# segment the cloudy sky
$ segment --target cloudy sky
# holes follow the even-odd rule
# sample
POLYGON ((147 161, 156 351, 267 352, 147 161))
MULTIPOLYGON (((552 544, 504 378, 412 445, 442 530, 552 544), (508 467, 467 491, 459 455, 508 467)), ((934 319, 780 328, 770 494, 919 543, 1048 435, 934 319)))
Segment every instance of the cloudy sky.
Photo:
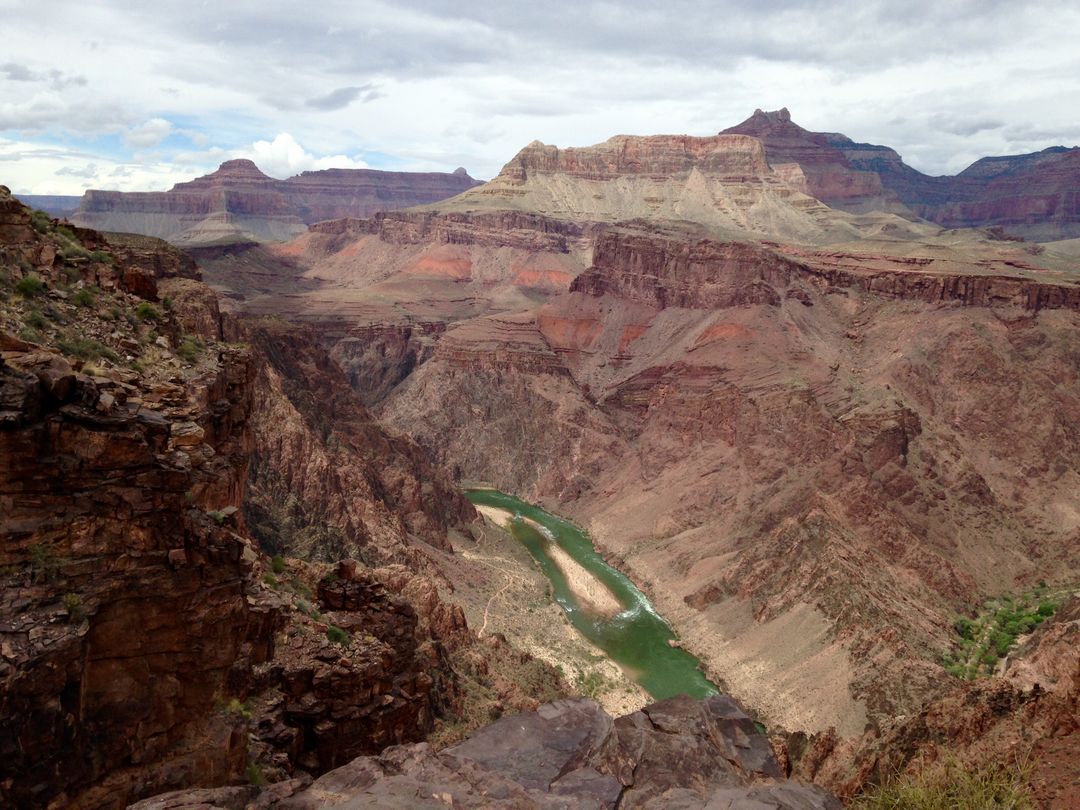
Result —
POLYGON ((522 146, 535 139, 564 146, 592 144, 619 133, 714 133, 745 118, 756 108, 790 107, 794 120, 810 129, 843 132, 857 140, 892 145, 916 168, 934 174, 957 172, 978 157, 1080 143, 1080 4, 1072 0, 911 0, 905 3, 870 0, 595 2, 476 0, 278 2, 274 0, 78 0, 0 0, 5 45, 0 58, 0 182, 21 193, 79 194, 86 188, 163 189, 212 169, 228 157, 252 157, 268 174, 284 177, 306 169, 336 166, 449 171, 462 164, 476 177, 489 178, 522 146))

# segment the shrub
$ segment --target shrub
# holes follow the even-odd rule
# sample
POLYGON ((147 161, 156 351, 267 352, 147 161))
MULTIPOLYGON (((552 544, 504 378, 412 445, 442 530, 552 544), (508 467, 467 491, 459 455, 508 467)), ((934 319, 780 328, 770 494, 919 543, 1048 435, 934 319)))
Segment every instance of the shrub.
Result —
POLYGON ((165 297, 162 302, 164 309, 168 312, 172 312, 174 304, 172 299, 169 297, 165 297))
POLYGON ((285 559, 280 555, 274 555, 271 559, 271 569, 276 574, 280 574, 284 572, 286 568, 285 559))
POLYGON ((135 308, 135 316, 140 321, 148 321, 157 322, 161 320, 161 313, 154 305, 148 302, 142 302, 135 308))
POLYGON ((93 261, 101 263, 111 264, 113 260, 111 255, 104 251, 100 250, 97 250, 90 252, 89 256, 93 261))
POLYGON ((86 361, 106 359, 116 363, 120 357, 111 349, 98 341, 87 338, 73 338, 66 336, 57 340, 57 348, 64 353, 86 361))
POLYGON ((51 225, 51 218, 48 213, 40 210, 34 210, 31 214, 31 224, 35 231, 40 233, 44 233, 48 231, 51 225))
POLYGON ((195 339, 190 337, 185 337, 175 351, 177 355, 186 362, 193 363, 197 361, 201 354, 203 347, 201 343, 195 339))
POLYGON ((974 633, 976 626, 974 622, 966 618, 958 618, 954 624, 954 630, 963 638, 969 640, 973 638, 974 633))
POLYGON ((220 526, 224 524, 226 519, 226 515, 222 511, 215 510, 207 512, 207 513, 210 518, 218 525, 220 526))
POLYGON ((15 286, 16 291, 25 298, 31 298, 39 296, 45 292, 46 286, 44 282, 35 274, 31 274, 22 278, 15 286))
POLYGON ((31 327, 26 327, 19 331, 19 337, 23 340, 33 343, 38 344, 42 343, 44 339, 41 333, 37 330, 31 327))
POLYGON ((49 322, 42 312, 36 309, 31 309, 28 313, 25 319, 26 325, 39 330, 47 327, 49 322))
POLYGON ((1039 604, 1037 611, 1037 614, 1045 618, 1050 616, 1056 611, 1056 604, 1051 601, 1044 601, 1039 604))
POLYGON ((1030 766, 1025 763, 1012 768, 996 765, 973 768, 965 767, 954 757, 949 757, 941 762, 927 767, 915 776, 899 776, 855 799, 850 806, 854 810, 985 810, 990 807, 999 810, 1028 810, 1035 806, 1026 784, 1030 766))
POLYGON ((260 765, 255 762, 249 762, 246 769, 246 775, 251 785, 260 787, 267 785, 267 780, 260 765))
POLYGON ((263 582, 267 585, 273 588, 277 588, 279 586, 279 582, 276 576, 270 572, 266 572, 263 576, 263 582))
POLYGON ((349 635, 344 629, 332 624, 328 626, 326 633, 327 638, 332 642, 344 646, 348 646, 350 639, 349 635))
POLYGON ((30 547, 30 569, 32 580, 38 583, 50 582, 57 574, 58 563, 50 547, 38 542, 30 547))
POLYGON ((73 623, 80 623, 83 619, 85 615, 80 597, 77 594, 69 593, 64 596, 63 601, 64 609, 68 616, 69 621, 73 623))
POLYGON ((218 704, 222 712, 233 717, 248 720, 252 719, 253 713, 248 701, 242 701, 234 697, 224 704, 218 704))
POLYGON ((96 297, 96 291, 88 287, 77 290, 72 299, 74 304, 81 307, 90 307, 95 303, 96 297))

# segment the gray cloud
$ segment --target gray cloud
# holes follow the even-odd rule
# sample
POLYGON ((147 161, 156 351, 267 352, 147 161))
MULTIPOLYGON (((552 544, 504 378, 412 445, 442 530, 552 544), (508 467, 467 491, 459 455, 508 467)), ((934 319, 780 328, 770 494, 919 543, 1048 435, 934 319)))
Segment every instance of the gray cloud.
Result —
POLYGON ((87 83, 86 76, 76 75, 70 75, 56 69, 51 69, 47 71, 35 71, 24 65, 12 62, 0 65, 0 72, 10 81, 34 83, 47 83, 52 89, 59 90, 72 85, 84 87, 87 83))
POLYGON ((305 103, 306 107, 324 111, 332 111, 341 109, 358 100, 365 103, 380 98, 383 94, 378 91, 374 85, 369 83, 364 85, 338 88, 325 95, 309 99, 305 103))

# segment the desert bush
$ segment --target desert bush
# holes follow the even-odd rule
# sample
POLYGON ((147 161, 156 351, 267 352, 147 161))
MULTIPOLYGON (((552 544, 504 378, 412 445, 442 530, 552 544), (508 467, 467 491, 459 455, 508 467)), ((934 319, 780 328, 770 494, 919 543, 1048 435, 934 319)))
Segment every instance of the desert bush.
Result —
POLYGON ((16 291, 25 298, 33 298, 42 295, 46 289, 46 285, 37 274, 29 274, 18 281, 15 286, 16 291))
POLYGON ((26 325, 37 330, 43 329, 48 326, 48 320, 40 310, 32 309, 27 314, 25 320, 26 325))
POLYGON ((146 321, 157 322, 161 320, 161 313, 154 305, 148 302, 142 302, 135 308, 135 316, 140 321, 146 321))
POLYGON ((344 629, 332 624, 327 627, 326 636, 332 642, 344 646, 348 646, 350 639, 349 635, 344 629))
POLYGON ((119 358, 114 350, 95 340, 87 338, 77 338, 69 336, 64 336, 57 341, 57 348, 64 353, 88 361, 106 359, 113 362, 117 362, 119 358))
POLYGON ((95 303, 96 297, 95 291, 91 288, 82 288, 75 292, 72 298, 72 302, 76 305, 82 307, 90 307, 95 303))
POLYGON ((854 810, 988 810, 1028 810, 1035 806, 1027 786, 1030 765, 1023 763, 1011 768, 995 764, 976 768, 964 766, 952 755, 912 776, 899 776, 855 799, 850 806, 854 810))
POLYGON ((190 337, 185 337, 175 351, 177 355, 186 362, 193 363, 199 359, 204 347, 197 339, 190 337))
POLYGON ((70 622, 75 623, 79 623, 84 619, 85 615, 80 597, 76 594, 72 593, 67 593, 63 599, 63 606, 70 622))

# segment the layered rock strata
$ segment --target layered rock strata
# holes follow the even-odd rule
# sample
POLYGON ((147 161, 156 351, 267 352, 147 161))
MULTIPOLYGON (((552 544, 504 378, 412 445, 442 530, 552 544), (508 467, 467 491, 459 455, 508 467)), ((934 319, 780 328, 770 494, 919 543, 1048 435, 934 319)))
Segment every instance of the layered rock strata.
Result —
POLYGON ((308 224, 326 219, 369 216, 379 211, 438 201, 477 185, 463 170, 450 174, 335 169, 306 172, 286 180, 277 180, 262 173, 250 160, 239 159, 225 162, 215 172, 186 183, 179 183, 167 192, 127 192, 88 190, 72 218, 75 223, 100 230, 136 233, 163 238, 178 244, 284 240, 303 232, 308 224))

